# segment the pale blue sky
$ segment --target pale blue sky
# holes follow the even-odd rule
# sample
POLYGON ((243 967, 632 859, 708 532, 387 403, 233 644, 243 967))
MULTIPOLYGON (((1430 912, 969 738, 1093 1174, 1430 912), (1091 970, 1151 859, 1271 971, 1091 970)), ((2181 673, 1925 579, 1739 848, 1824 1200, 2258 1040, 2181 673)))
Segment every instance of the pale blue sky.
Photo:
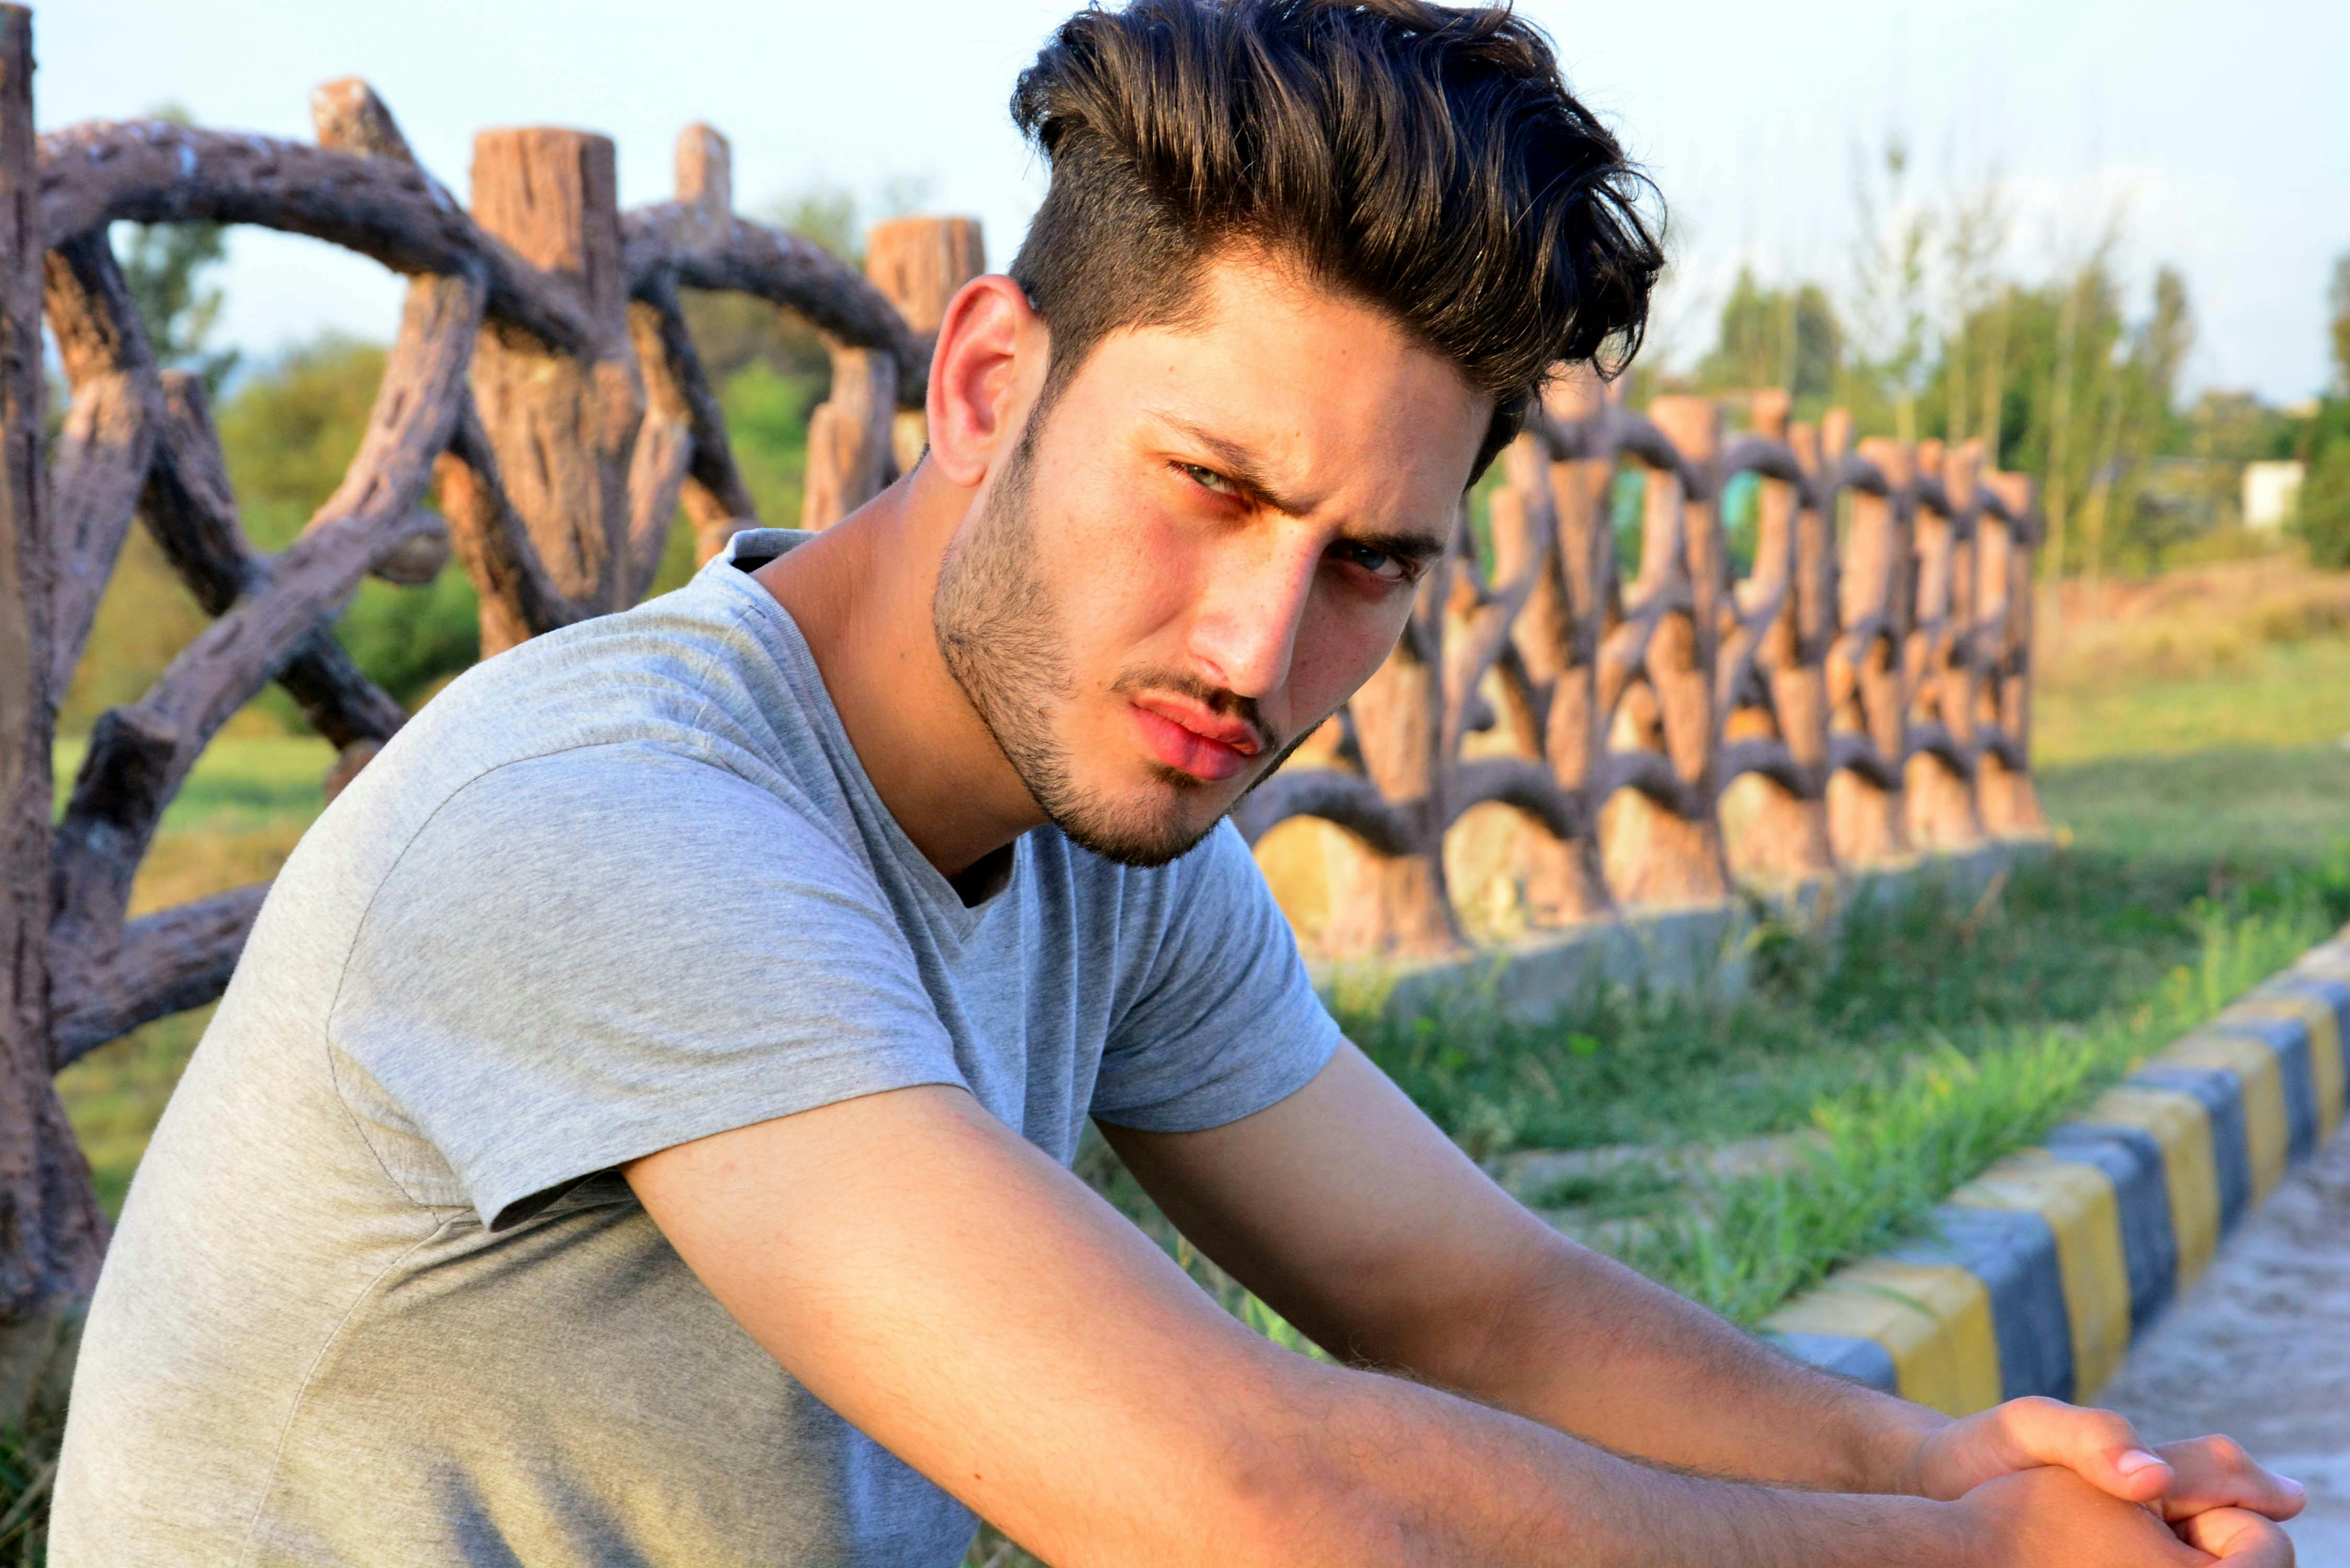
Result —
MULTIPOLYGON (((2350 10, 2341 0, 2243 0, 2223 6, 2131 0, 1955 0, 1929 8, 1885 0, 1785 5, 1523 0, 1557 42, 1573 83, 1647 163, 1673 206, 1680 273, 1660 306, 1660 349, 1681 358, 1703 347, 1721 286, 1743 258, 1769 275, 1841 275, 1853 244, 1852 152, 1905 127, 1928 183, 1970 182, 1993 169, 2006 180, 2020 266, 2085 244, 2107 212, 2120 211, 2134 277, 2165 259, 2185 269, 2203 327, 2189 379, 2295 400, 2325 383, 2324 293, 2333 256, 2350 246, 2350 10)), ((1003 109, 1014 75, 1074 0, 53 0, 36 6, 37 102, 44 129, 179 100, 203 124, 307 138, 307 89, 354 72, 378 87, 425 161, 462 193, 474 130, 502 124, 564 122, 614 136, 626 204, 667 193, 671 142, 683 123, 707 119, 733 140, 738 204, 746 207, 821 180, 874 194, 891 178, 926 181, 933 210, 975 213, 985 221, 992 262, 1009 256, 1042 184, 1003 109)), ((328 325, 383 337, 396 318, 396 286, 371 265, 313 243, 239 230, 228 272, 227 336, 264 355, 328 325)))

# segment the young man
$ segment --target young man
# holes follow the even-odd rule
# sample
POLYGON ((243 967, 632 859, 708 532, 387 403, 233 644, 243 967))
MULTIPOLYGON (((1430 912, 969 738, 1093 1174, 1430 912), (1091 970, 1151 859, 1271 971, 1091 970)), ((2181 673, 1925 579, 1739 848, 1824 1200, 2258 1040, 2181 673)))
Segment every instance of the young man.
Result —
POLYGON ((64 1568, 164 1563, 953 1564, 983 1513, 1055 1564, 2121 1564, 2284 1563, 2293 1490, 2218 1439, 2148 1455, 2116 1417, 2029 1400, 1960 1423, 1798 1366, 1549 1230, 1500 1192, 1335 1032, 1225 811, 1383 661, 1468 485, 1550 366, 1634 339, 1659 259, 1617 147, 1568 96, 1539 36, 1504 14, 1394 0, 1143 0, 1067 22, 1019 86, 1014 112, 1053 161, 1052 190, 1012 273, 966 286, 942 325, 929 390, 930 454, 889 493, 821 537, 750 533, 678 595, 525 645, 455 683, 331 807, 290 860, 139 1176, 89 1320, 59 1481, 52 1560, 64 1568), (1185 1231, 1343 1363, 1290 1355, 1236 1324, 1066 1168, 1087 1116, 1185 1231))

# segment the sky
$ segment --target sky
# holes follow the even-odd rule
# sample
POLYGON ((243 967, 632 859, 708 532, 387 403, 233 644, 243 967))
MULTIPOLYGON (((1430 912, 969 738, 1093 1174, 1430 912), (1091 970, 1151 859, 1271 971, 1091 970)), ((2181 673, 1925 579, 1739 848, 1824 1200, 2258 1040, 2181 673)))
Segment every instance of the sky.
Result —
MULTIPOLYGON (((1669 364, 1703 351, 1721 293, 1742 263, 1771 282, 1808 275, 1840 286, 1859 240, 1855 164, 1897 134, 1913 148, 1913 185, 1922 200, 1999 182, 2017 273, 2039 276, 2116 223, 2135 311, 2157 263, 2182 269, 2200 323, 2188 386, 2251 389, 2279 403, 2314 396, 2328 381, 2325 293, 2334 260, 2350 242, 2350 6, 2340 0, 2236 0, 2224 7, 2147 0, 1817 0, 1810 5, 1520 0, 1555 41, 1571 84, 1647 168, 1669 204, 1676 272, 1659 303, 1656 348, 1669 364)), ((614 137, 624 206, 665 198, 676 132, 700 119, 730 136, 739 211, 821 185, 850 189, 877 214, 888 191, 921 192, 920 209, 980 216, 993 265, 1008 259, 1043 189, 1044 171, 1009 124, 1012 78, 1075 0, 50 0, 36 5, 36 115, 44 130, 179 103, 202 125, 308 139, 307 89, 353 73, 371 81, 425 162, 462 194, 474 131, 497 125, 564 124, 614 137)), ((262 358, 330 328, 385 339, 397 321, 398 284, 373 263, 307 240, 239 228, 224 269, 223 338, 262 358)))

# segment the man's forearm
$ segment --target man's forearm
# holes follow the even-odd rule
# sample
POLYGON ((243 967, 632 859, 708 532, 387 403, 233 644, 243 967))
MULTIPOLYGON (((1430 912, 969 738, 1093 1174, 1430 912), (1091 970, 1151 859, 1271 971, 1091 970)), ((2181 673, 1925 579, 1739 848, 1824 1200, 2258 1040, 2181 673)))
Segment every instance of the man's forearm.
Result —
POLYGON ((1302 1515, 1315 1521, 1312 1539, 1274 1542, 1274 1556, 1290 1563, 1567 1564, 1707 1564, 1709 1568, 1828 1568, 1966 1562, 1960 1509, 1917 1499, 1789 1491, 1667 1472, 1627 1460, 1537 1422, 1375 1374, 1336 1374, 1327 1401, 1297 1434, 1309 1491, 1339 1506, 1302 1515))
POLYGON ((1805 1366, 1752 1340, 1714 1315, 1601 1255, 1562 1240, 1528 1262, 1523 1281, 1507 1295, 1470 1358, 1442 1374, 1442 1380, 1472 1397, 1654 1463, 1715 1475, 1835 1491, 1888 1492, 1911 1490, 1908 1468, 1923 1437, 1948 1420, 1934 1412, 1805 1366))

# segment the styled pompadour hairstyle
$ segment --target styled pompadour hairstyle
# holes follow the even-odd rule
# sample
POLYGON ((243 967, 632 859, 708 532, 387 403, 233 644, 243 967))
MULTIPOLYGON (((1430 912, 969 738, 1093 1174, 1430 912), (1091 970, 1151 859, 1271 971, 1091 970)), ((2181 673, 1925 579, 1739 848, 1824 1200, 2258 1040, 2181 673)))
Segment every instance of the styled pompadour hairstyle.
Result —
POLYGON ((1613 376, 1637 353, 1662 255, 1654 189, 1604 126, 1570 94, 1544 35, 1502 5, 1454 7, 1411 0, 1135 0, 1114 11, 1093 5, 1059 26, 1014 89, 1013 118, 1050 162, 1050 189, 1010 269, 1053 334, 1047 400, 1106 335, 1130 327, 1183 325, 1196 315, 1204 265, 1230 246, 1261 247, 1321 286, 1382 308, 1497 403, 1478 471, 1513 437, 1554 365, 1582 361, 1613 376))

